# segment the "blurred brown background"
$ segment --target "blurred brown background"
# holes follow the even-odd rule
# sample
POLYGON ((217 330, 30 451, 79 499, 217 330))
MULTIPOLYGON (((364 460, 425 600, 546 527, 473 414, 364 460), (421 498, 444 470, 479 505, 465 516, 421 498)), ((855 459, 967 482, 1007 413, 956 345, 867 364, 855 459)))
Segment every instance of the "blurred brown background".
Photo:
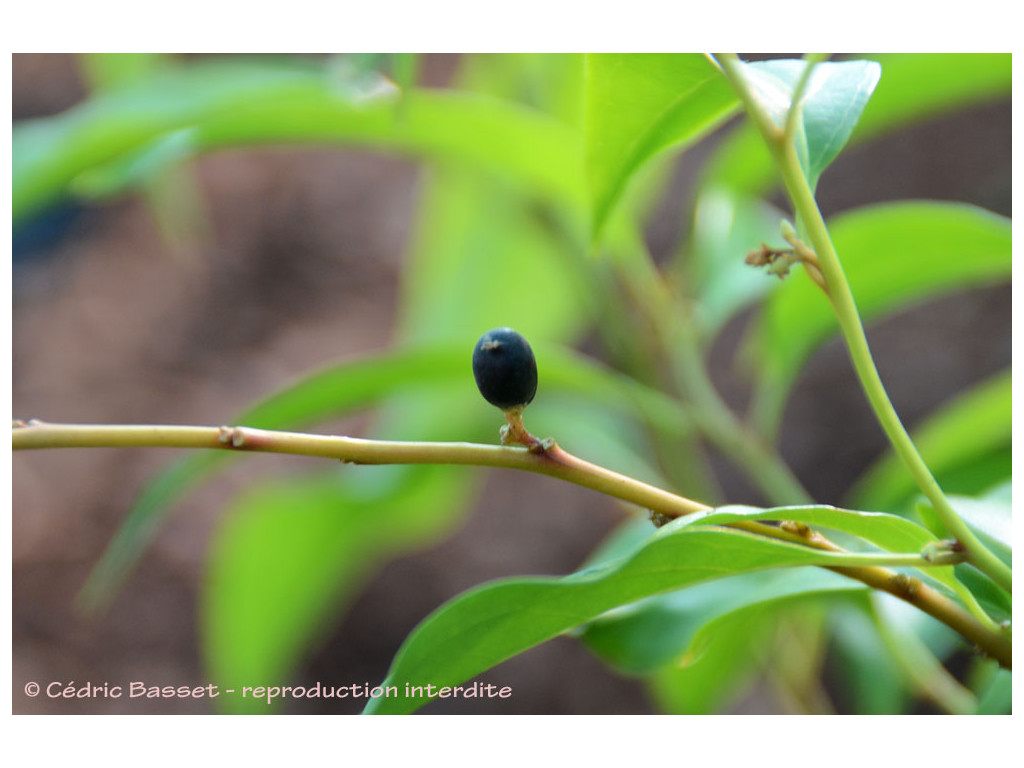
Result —
MULTIPOLYGON (((389 346, 399 278, 417 199, 417 164, 390 157, 306 148, 223 152, 193 164, 210 226, 205 238, 176 249, 167 248, 144 204, 137 197, 69 214, 67 233, 54 244, 14 254, 13 417, 56 421, 220 424, 251 402, 328 361, 389 346)), ((203 684, 195 613, 206 545, 220 508, 251 479, 278 468, 300 468, 302 459, 254 457, 184 501, 110 609, 96 618, 76 614, 73 599, 141 487, 173 454, 151 449, 32 452, 14 455, 13 572, 14 709, 15 713, 209 712, 206 701, 55 700, 22 694, 25 682, 145 680, 150 685, 203 684)), ((404 558, 385 567, 307 661, 296 684, 378 682, 408 630, 443 601, 480 581, 513 574, 570 572, 623 515, 615 505, 588 492, 543 478, 491 473, 482 503, 460 533, 434 550, 404 558), (504 491, 514 487, 518 498, 513 515, 504 491)), ((1009 216, 1011 196, 1009 102, 934 121, 846 151, 824 177, 820 196, 827 213, 874 201, 915 197, 967 201, 1009 216)), ((910 426, 958 390, 1010 365, 1010 288, 974 290, 918 308, 869 330, 880 369, 900 413, 910 426)), ((782 451, 816 499, 834 502, 885 445, 853 377, 842 346, 833 342, 811 361, 785 415, 782 451)), ((513 686, 512 699, 480 703, 438 702, 428 712, 561 713, 642 713, 652 711, 640 685, 611 674, 572 641, 559 638, 489 672, 482 681, 513 686)), ((20 53, 13 56, 14 120, 57 113, 75 103, 86 92, 74 56, 20 53)), ((716 377, 728 398, 742 404, 746 391, 729 366, 746 318, 732 324, 713 354, 716 377)), ((666 211, 647 233, 655 254, 669 254, 681 233, 676 209, 666 211)), ((421 80, 434 87, 447 84, 459 60, 453 54, 426 56, 421 80)), ((715 462, 732 501, 758 501, 757 494, 723 462, 715 462)), ((680 161, 674 189, 684 198, 707 150, 699 148, 680 161)), ((333 701, 327 709, 315 701, 291 703, 285 712, 356 712, 363 702, 333 701)), ((758 712, 768 705, 755 692, 740 708, 758 712)))

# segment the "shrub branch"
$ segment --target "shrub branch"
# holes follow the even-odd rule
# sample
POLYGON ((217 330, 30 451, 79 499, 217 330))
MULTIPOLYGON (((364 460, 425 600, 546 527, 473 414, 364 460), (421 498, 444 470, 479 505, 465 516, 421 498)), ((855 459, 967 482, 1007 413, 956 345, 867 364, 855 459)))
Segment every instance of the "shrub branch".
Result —
MULTIPOLYGON (((268 430, 239 426, 80 425, 47 423, 34 420, 28 422, 14 421, 12 435, 14 450, 63 448, 134 447, 195 448, 311 456, 358 464, 422 464, 500 467, 543 474, 585 487, 670 517, 679 517, 710 509, 708 505, 683 497, 586 461, 566 452, 550 439, 528 447, 439 442, 397 442, 268 430)), ((918 579, 886 569, 883 565, 925 568, 947 563, 947 559, 926 557, 923 553, 904 554, 847 552, 813 530, 745 521, 729 526, 763 536, 837 553, 839 563, 830 569, 909 602, 954 629, 1005 667, 1011 667, 1011 644, 1007 633, 969 613, 960 605, 918 579)))
POLYGON ((955 511, 917 449, 890 400, 873 359, 852 292, 809 183, 800 166, 794 142, 775 126, 754 97, 745 79, 739 59, 733 54, 718 54, 718 58, 728 78, 740 96, 752 121, 760 132, 775 161, 797 216, 807 231, 825 281, 825 292, 833 308, 857 375, 876 417, 897 455, 901 458, 923 494, 931 501, 938 517, 949 532, 963 546, 967 561, 989 576, 1008 592, 1012 592, 1012 570, 984 545, 955 511))

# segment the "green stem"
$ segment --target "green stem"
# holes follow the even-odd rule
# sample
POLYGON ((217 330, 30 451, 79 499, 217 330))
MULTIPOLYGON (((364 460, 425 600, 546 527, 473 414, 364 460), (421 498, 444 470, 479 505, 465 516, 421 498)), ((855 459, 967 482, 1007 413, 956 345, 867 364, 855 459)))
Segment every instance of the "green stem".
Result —
POLYGON ((711 381, 690 324, 681 324, 675 335, 676 343, 673 347, 673 365, 676 378, 692 406, 693 417, 697 425, 712 443, 750 475, 773 503, 778 506, 811 503, 812 499, 774 447, 742 424, 721 397, 711 381))
POLYGON ((884 614, 880 600, 870 600, 870 613, 884 643, 912 686, 923 696, 930 699, 949 714, 970 714, 977 708, 977 699, 971 691, 962 685, 950 674, 923 640, 916 634, 894 623, 892 619, 884 614))
POLYGON ((748 112, 762 134, 775 160, 796 213, 806 229, 827 284, 827 295, 832 304, 858 378, 876 416, 895 451, 904 462, 921 491, 932 503, 937 515, 949 532, 963 546, 967 561, 989 576, 1008 592, 1012 590, 1012 571, 993 553, 987 549, 955 511, 918 451, 890 401, 871 354, 852 292, 811 189, 800 167, 793 142, 784 142, 784 135, 762 110, 746 84, 738 58, 730 53, 718 56, 724 70, 745 103, 748 112))
POLYGON ((672 383, 689 405, 694 423, 711 443, 752 478, 774 505, 810 503, 812 499, 774 447, 742 423, 721 397, 710 377, 687 301, 673 294, 662 278, 639 239, 634 239, 635 258, 627 260, 630 268, 621 272, 624 283, 631 292, 632 303, 642 314, 647 333, 656 341, 655 348, 661 358, 670 361, 672 383))
MULTIPOLYGON (((553 440, 544 440, 531 448, 460 443, 396 442, 275 431, 243 427, 124 425, 73 425, 15 421, 11 440, 14 450, 80 447, 177 447, 304 455, 360 464, 451 464, 502 467, 544 474, 586 487, 671 517, 678 517, 709 509, 708 505, 680 496, 585 461, 562 450, 553 440)), ((921 567, 936 565, 919 555, 849 553, 814 531, 797 534, 780 527, 742 520, 730 527, 774 539, 830 551, 837 556, 830 569, 907 601, 954 629, 1006 667, 1012 666, 1012 647, 1007 634, 987 626, 955 602, 918 579, 879 567, 879 563, 921 567)))

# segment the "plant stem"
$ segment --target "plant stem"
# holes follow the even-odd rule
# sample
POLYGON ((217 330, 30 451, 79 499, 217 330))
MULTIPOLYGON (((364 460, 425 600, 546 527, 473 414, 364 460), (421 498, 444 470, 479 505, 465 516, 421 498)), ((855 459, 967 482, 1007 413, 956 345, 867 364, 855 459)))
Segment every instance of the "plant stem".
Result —
POLYGON ((621 275, 633 298, 632 303, 642 315, 646 331, 656 342, 655 348, 663 359, 670 361, 672 382, 682 398, 689 404, 694 423, 711 443, 752 478, 772 503, 780 506, 813 502, 810 496, 774 447, 763 440, 739 420, 722 398, 710 377, 687 302, 672 293, 642 245, 637 243, 637 258, 630 260, 631 269, 621 275))
POLYGON ((710 509, 707 505, 677 495, 577 458, 548 441, 533 449, 521 447, 448 442, 411 442, 385 441, 258 429, 247 427, 124 425, 76 425, 30 422, 13 430, 14 450, 74 447, 167 447, 219 449, 300 455, 333 459, 354 464, 408 464, 469 465, 517 469, 556 477, 673 517, 710 509))
POLYGON ((742 424, 721 397, 711 381, 697 343, 692 324, 683 323, 676 329, 673 362, 674 374, 692 406, 694 421, 710 441, 750 475, 774 504, 781 505, 811 503, 812 499, 774 447, 742 424))
POLYGON ((798 161, 794 145, 763 111, 748 87, 740 67, 739 59, 734 54, 721 54, 719 60, 728 77, 736 89, 774 157, 797 216, 804 226, 811 241, 827 285, 826 294, 832 304, 858 378, 873 410, 892 447, 904 462, 922 492, 932 503, 937 515, 949 532, 963 546, 967 561, 989 576, 1008 592, 1012 592, 1012 571, 993 553, 987 549, 955 511, 921 456, 891 403, 874 362, 852 292, 812 191, 798 161))
MULTIPOLYGON (((76 425, 15 421, 12 435, 14 450, 78 447, 179 447, 303 455, 332 459, 357 464, 442 464, 502 467, 544 474, 586 487, 671 517, 679 517, 710 509, 705 505, 585 461, 562 450, 552 439, 532 448, 456 443, 382 441, 226 426, 76 425)), ((836 564, 831 569, 903 599, 950 626, 1009 669, 1011 665, 1011 644, 1006 634, 985 625, 952 600, 917 579, 879 567, 879 563, 919 567, 939 564, 925 560, 921 555, 849 553, 813 531, 800 534, 758 522, 742 521, 729 526, 755 534, 836 553, 836 564)))

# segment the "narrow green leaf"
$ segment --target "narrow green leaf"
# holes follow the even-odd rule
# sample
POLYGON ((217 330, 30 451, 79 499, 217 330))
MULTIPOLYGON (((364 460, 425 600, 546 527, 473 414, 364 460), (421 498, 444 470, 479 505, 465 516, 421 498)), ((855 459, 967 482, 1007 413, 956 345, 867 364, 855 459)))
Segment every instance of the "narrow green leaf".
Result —
POLYGON ((770 508, 759 508, 740 505, 729 505, 703 512, 694 513, 671 523, 673 527, 724 525, 742 521, 787 520, 804 523, 816 528, 826 528, 848 534, 872 543, 884 551, 907 553, 918 553, 927 545, 936 541, 934 534, 914 522, 898 516, 884 513, 855 511, 826 505, 807 505, 770 508))
MULTIPOLYGON (((201 624, 206 668, 210 678, 223 688, 241 690, 242 685, 286 685, 305 651, 356 596, 358 590, 383 560, 438 539, 461 519, 467 502, 480 485, 471 472, 452 468, 416 467, 379 497, 364 498, 351 490, 340 470, 258 486, 231 504, 211 543, 201 607, 201 624)), ((264 713, 272 709, 265 700, 226 695, 220 700, 223 710, 234 713, 264 713)))
MULTIPOLYGON (((682 527, 713 525, 723 525, 745 520, 789 520, 806 524, 812 527, 834 530, 870 542, 884 551, 900 553, 920 553, 929 545, 938 541, 936 535, 927 529, 905 518, 890 514, 847 510, 825 505, 798 506, 763 509, 736 505, 724 507, 687 516, 671 523, 668 527, 682 527)), ((922 568, 919 572, 924 578, 937 583, 958 597, 972 611, 977 609, 970 591, 957 579, 952 566, 922 568)))
MULTIPOLYGON (((349 361, 311 375, 244 411, 231 423, 267 429, 295 429, 338 416, 350 410, 379 402, 415 382, 419 386, 436 386, 465 375, 466 359, 450 349, 446 351, 411 350, 364 360, 349 361)), ((85 585, 81 597, 86 606, 99 604, 107 599, 157 533, 172 504, 238 457, 228 452, 207 451, 189 454, 168 466, 143 491, 85 585)))
POLYGON ((39 209, 65 193, 68 184, 83 171, 106 164, 149 143, 163 133, 185 129, 222 110, 229 112, 252 100, 263 99, 276 104, 302 93, 324 91, 323 78, 317 69, 296 62, 248 60, 216 60, 175 67, 128 80, 123 85, 98 94, 61 115, 19 123, 14 127, 12 147, 12 176, 13 214, 15 219, 39 209))
MULTIPOLYGON (((1007 371, 980 384, 960 395, 928 418, 911 433, 914 441, 931 470, 940 479, 959 467, 970 466, 998 451, 1009 450, 1012 438, 1012 375, 1007 371)), ((900 511, 919 491, 898 456, 889 453, 867 471, 849 494, 849 503, 860 508, 900 511)))
POLYGON ((683 147, 696 141, 722 122, 736 109, 737 98, 714 63, 703 54, 588 54, 585 61, 585 163, 590 192, 591 232, 595 239, 633 174, 655 155, 673 147, 683 147))
POLYGON ((72 179, 68 186, 69 191, 78 198, 93 200, 110 198, 153 181, 163 172, 191 158, 197 150, 194 133, 187 129, 160 134, 149 142, 109 163, 85 171, 72 179))
MULTIPOLYGON (((942 53, 938 54, 887 54, 862 56, 881 63, 883 75, 851 138, 851 144, 857 144, 906 125, 1009 96, 1011 89, 1011 54, 942 53)), ((705 184, 714 187, 726 187, 756 196, 778 181, 774 165, 761 137, 752 126, 745 125, 733 132, 717 149, 705 172, 705 184)))
POLYGON ((13 138, 13 216, 19 219, 64 194, 72 180, 85 171, 112 162, 168 132, 194 128, 198 147, 208 150, 244 144, 311 142, 372 147, 471 163, 543 195, 583 209, 582 160, 579 143, 573 131, 555 119, 501 100, 454 92, 413 90, 403 100, 400 120, 395 99, 387 96, 353 105, 333 82, 322 65, 277 59, 199 61, 152 75, 91 99, 61 115, 16 125, 13 138))
MULTIPOLYGON (((862 317, 868 321, 926 299, 968 287, 996 283, 1009 279, 1011 267, 1011 221, 973 206, 934 202, 902 202, 869 206, 845 213, 829 221, 830 231, 862 317)), ((758 423, 768 433, 775 432, 785 399, 800 370, 813 351, 839 330, 832 308, 820 289, 805 274, 794 274, 769 296, 748 346, 756 367, 755 415, 758 423)))
POLYGON ((656 594, 727 575, 770 568, 822 564, 836 561, 833 554, 734 531, 695 528, 663 530, 631 558, 612 567, 600 567, 559 579, 537 577, 501 581, 479 587, 452 600, 422 622, 404 642, 383 685, 397 686, 397 695, 372 700, 364 711, 379 714, 412 712, 436 695, 439 687, 457 685, 507 659, 590 620, 611 609, 656 594), (406 692, 405 686, 436 686, 431 690, 406 692))

